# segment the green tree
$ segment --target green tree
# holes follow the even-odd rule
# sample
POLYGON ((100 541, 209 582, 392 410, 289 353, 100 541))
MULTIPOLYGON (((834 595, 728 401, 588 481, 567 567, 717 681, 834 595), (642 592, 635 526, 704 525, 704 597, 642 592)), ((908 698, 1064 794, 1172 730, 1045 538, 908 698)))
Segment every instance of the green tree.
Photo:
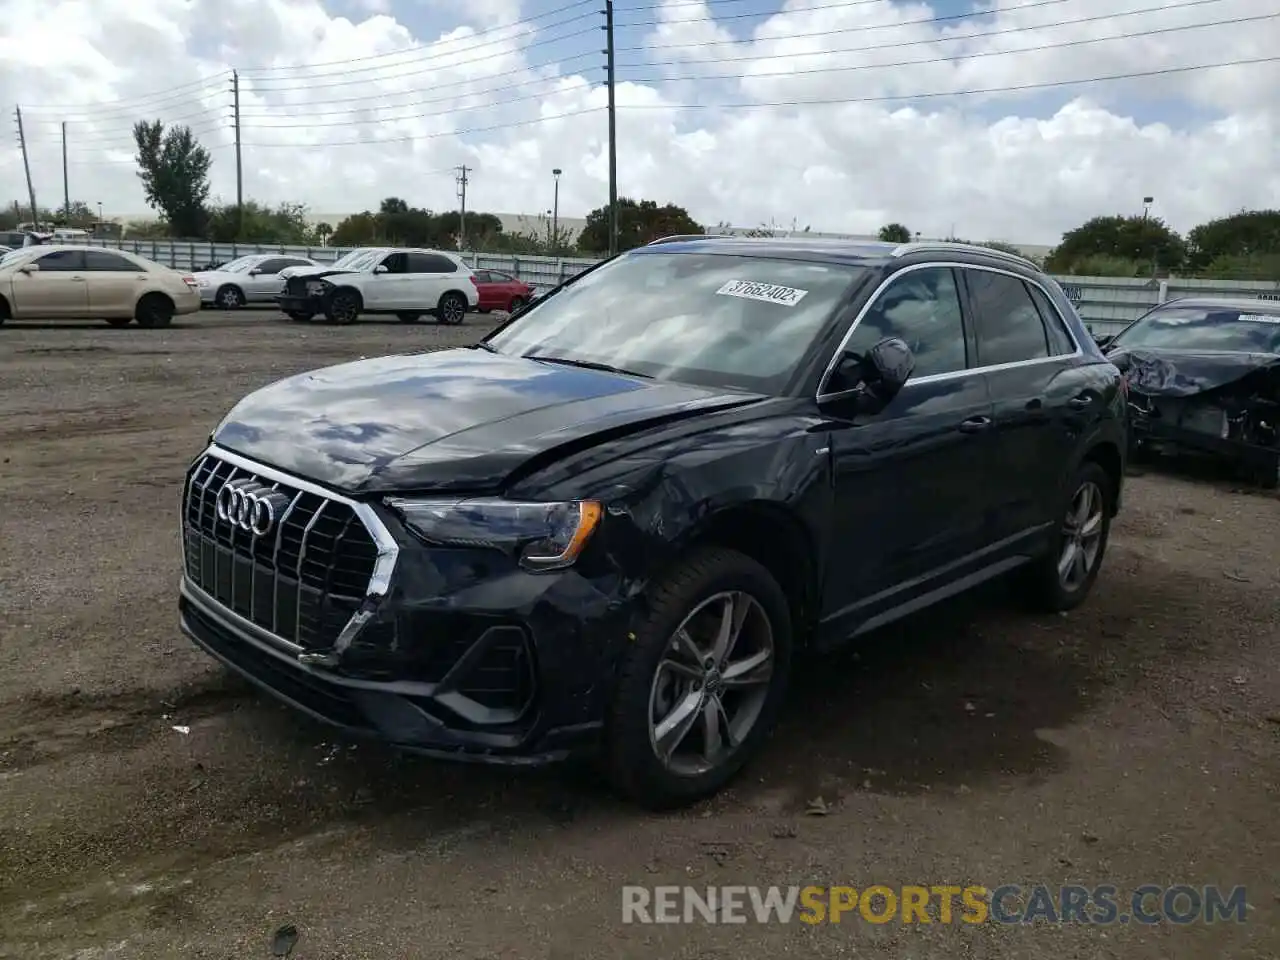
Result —
POLYGON ((312 230, 306 219, 306 205, 285 203, 273 208, 251 200, 245 202, 241 212, 234 203, 216 206, 209 211, 206 235, 210 240, 221 243, 240 242, 271 244, 305 244, 312 239, 312 230))
POLYGON ((334 229, 328 222, 321 222, 315 226, 313 233, 324 243, 326 238, 330 236, 334 233, 334 229))
MULTIPOLYGON (((457 249, 461 225, 461 211, 447 211, 436 213, 426 209, 412 207, 402 198, 388 197, 382 201, 377 212, 367 211, 347 217, 333 230, 330 241, 333 246, 362 246, 380 243, 448 249, 457 249)), ((475 243, 483 244, 503 234, 501 219, 492 213, 468 212, 465 219, 468 245, 475 243)))
POLYGON ((176 125, 166 130, 162 121, 138 121, 133 128, 139 176, 149 205, 163 215, 172 236, 192 238, 204 236, 209 216, 206 205, 210 188, 208 173, 211 165, 211 155, 199 142, 189 127, 176 125))
POLYGON ((1280 253, 1280 210, 1243 211, 1196 226, 1188 233, 1189 264, 1193 269, 1202 270, 1209 267, 1214 261, 1224 258, 1248 258, 1280 253))
POLYGON ((1095 217, 1063 235, 1062 242, 1047 256, 1045 266, 1050 272, 1064 274, 1078 273, 1078 264, 1087 258, 1101 257, 1131 261, 1134 265, 1134 275, 1151 275, 1153 271, 1167 274, 1181 268, 1186 261, 1187 249, 1185 241, 1161 219, 1144 216, 1126 216, 1115 215, 1095 217))
MULTIPOLYGON (((653 201, 619 197, 618 202, 618 252, 641 246, 664 236, 705 233, 704 228, 695 221, 683 207, 670 203, 660 206, 653 201)), ((578 240, 578 248, 584 253, 600 253, 609 250, 610 211, 607 205, 589 212, 586 224, 578 240)))
POLYGON ((881 227, 878 232, 878 239, 883 242, 902 243, 907 243, 911 241, 912 237, 912 233, 906 225, 898 222, 893 222, 881 227))

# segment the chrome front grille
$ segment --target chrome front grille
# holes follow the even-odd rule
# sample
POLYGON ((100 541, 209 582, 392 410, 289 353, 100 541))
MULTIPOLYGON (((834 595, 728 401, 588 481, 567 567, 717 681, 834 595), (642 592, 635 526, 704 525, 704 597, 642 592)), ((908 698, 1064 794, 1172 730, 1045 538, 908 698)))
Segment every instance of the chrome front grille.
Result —
POLYGON ((190 581, 222 606, 279 638, 305 650, 328 649, 371 592, 384 592, 395 548, 367 507, 339 498, 307 484, 213 448, 197 460, 188 474, 182 504, 185 571, 190 581), (219 513, 219 493, 233 481, 270 497, 279 508, 269 529, 260 535, 240 527, 219 513))

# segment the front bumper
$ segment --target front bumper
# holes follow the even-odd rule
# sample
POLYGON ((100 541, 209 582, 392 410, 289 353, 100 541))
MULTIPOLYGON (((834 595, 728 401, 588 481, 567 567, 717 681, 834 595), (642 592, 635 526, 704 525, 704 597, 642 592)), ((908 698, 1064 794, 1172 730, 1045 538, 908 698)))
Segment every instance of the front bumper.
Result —
POLYGON ((1188 427, 1158 416, 1152 416, 1131 407, 1129 427, 1130 445, 1165 449, 1205 455, 1246 468, 1255 468, 1273 472, 1280 467, 1280 449, 1257 444, 1235 437, 1226 437, 1188 427))
POLYGON ((324 296, 316 294, 279 294, 274 299, 282 312, 289 313, 308 313, 313 315, 324 313, 327 307, 327 300, 324 296))
MULTIPOLYGON (((212 539, 191 521, 202 493, 191 493, 211 476, 207 454, 189 476, 183 514, 186 567, 179 598, 181 629, 202 649, 289 705, 353 735, 370 737, 415 753, 492 763, 539 764, 594 749, 619 658, 638 613, 621 579, 603 554, 562 572, 534 573, 491 551, 427 547, 405 529, 392 511, 374 502, 357 504, 331 493, 333 507, 349 503, 378 533, 380 559, 363 604, 354 615, 337 614, 347 625, 341 632, 313 593, 304 595, 290 581, 292 561, 279 552, 255 553, 218 533, 212 539), (314 628, 321 621, 330 625, 321 636, 314 628)), ((238 458, 227 462, 270 481, 302 488, 310 498, 318 488, 238 458)), ((322 540, 326 535, 313 519, 307 526, 322 540)), ((336 561, 319 557, 321 569, 334 570, 336 561)))

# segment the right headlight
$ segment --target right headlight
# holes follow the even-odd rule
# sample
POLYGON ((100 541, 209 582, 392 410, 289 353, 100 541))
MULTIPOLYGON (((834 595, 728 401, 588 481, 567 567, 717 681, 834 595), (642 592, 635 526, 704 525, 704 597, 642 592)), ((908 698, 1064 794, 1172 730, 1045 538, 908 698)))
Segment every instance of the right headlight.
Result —
POLYGON ((384 502, 401 517, 407 527, 424 542, 445 546, 467 546, 497 549, 510 553, 527 569, 545 571, 565 568, 574 563, 603 516, 602 504, 593 500, 550 502, 516 501, 498 498, 444 499, 414 499, 388 498, 384 502))

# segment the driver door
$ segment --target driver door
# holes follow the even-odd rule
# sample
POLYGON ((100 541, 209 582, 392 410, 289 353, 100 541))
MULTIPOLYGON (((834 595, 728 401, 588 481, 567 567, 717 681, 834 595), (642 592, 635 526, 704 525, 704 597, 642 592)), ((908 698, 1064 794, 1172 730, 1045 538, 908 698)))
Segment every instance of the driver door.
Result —
POLYGON ((364 287, 364 302, 369 309, 380 311, 391 311, 404 308, 409 298, 409 280, 407 270, 408 262, 406 253, 396 252, 383 257, 379 264, 374 267, 370 280, 364 287), (378 272, 380 268, 385 268, 385 272, 378 272))
POLYGON ((987 472, 994 451, 993 408, 985 376, 972 370, 974 351, 955 270, 940 265, 905 269, 878 293, 856 324, 845 348, 861 355, 885 337, 899 337, 912 349, 916 368, 904 387, 882 412, 867 415, 828 405, 838 424, 830 434, 835 490, 830 559, 824 593, 823 618, 831 632, 845 637, 876 615, 898 608, 959 574, 954 570, 981 548, 990 502, 987 472))

